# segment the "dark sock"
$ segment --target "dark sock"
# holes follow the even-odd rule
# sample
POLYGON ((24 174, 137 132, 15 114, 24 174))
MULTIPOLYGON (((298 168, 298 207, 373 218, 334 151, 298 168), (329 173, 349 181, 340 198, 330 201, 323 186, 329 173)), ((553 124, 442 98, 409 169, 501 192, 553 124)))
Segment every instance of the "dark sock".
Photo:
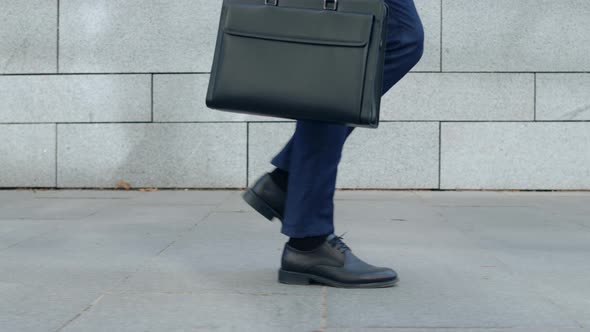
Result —
POLYGON ((298 238, 289 238, 288 244, 296 249, 303 251, 309 251, 314 249, 318 247, 323 243, 324 243, 326 238, 329 234, 325 235, 317 236, 298 238))
POLYGON ((270 174, 271 177, 276 184, 282 189, 286 191, 287 186, 288 182, 288 172, 278 168, 275 168, 270 174))

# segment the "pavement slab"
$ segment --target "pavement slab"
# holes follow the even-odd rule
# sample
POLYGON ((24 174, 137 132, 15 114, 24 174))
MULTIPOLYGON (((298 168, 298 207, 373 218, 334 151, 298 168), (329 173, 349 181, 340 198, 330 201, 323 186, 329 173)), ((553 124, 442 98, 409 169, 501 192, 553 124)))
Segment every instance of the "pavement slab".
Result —
POLYGON ((590 331, 590 203, 590 192, 426 191, 372 191, 342 190, 335 193, 336 230, 357 255, 375 265, 393 267, 401 277, 396 287, 366 290, 342 289, 318 285, 296 286, 277 283, 277 272, 286 237, 280 233, 280 221, 268 222, 242 201, 240 190, 0 190, 0 331, 297 331, 438 332, 545 332, 590 331))

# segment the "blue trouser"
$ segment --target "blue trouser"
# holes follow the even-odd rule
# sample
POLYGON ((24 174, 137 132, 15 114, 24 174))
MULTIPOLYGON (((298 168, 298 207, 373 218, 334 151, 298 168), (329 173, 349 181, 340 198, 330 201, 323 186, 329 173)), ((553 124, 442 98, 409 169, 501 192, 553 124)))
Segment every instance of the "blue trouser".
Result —
MULTIPOLYGON (((316 121, 298 120, 294 134, 282 150, 270 161, 273 165, 288 172, 288 187, 281 233, 291 237, 317 236, 334 232, 333 212, 334 208, 333 198, 335 190, 337 171, 345 141, 354 128, 344 125, 316 121)), ((421 21, 412 0, 384 0, 388 6, 387 31, 388 39, 386 44, 382 96, 409 71, 422 57, 424 34, 421 21)))

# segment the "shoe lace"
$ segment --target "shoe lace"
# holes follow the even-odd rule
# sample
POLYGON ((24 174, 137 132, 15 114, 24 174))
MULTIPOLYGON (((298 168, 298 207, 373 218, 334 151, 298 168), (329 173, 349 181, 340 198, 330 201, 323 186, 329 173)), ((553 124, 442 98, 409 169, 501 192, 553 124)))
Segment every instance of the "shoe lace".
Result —
POLYGON ((346 232, 342 234, 343 235, 333 237, 329 242, 331 246, 343 253, 350 250, 352 249, 346 245, 342 240, 344 235, 346 234, 346 232))

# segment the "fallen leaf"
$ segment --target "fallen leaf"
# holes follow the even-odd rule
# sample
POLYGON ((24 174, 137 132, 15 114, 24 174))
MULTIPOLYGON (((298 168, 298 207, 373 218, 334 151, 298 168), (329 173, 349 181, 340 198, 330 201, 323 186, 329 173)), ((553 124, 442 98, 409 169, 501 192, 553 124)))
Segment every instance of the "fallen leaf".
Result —
POLYGON ((130 185, 123 180, 118 181, 116 184, 117 189, 123 189, 128 190, 132 187, 130 185))

